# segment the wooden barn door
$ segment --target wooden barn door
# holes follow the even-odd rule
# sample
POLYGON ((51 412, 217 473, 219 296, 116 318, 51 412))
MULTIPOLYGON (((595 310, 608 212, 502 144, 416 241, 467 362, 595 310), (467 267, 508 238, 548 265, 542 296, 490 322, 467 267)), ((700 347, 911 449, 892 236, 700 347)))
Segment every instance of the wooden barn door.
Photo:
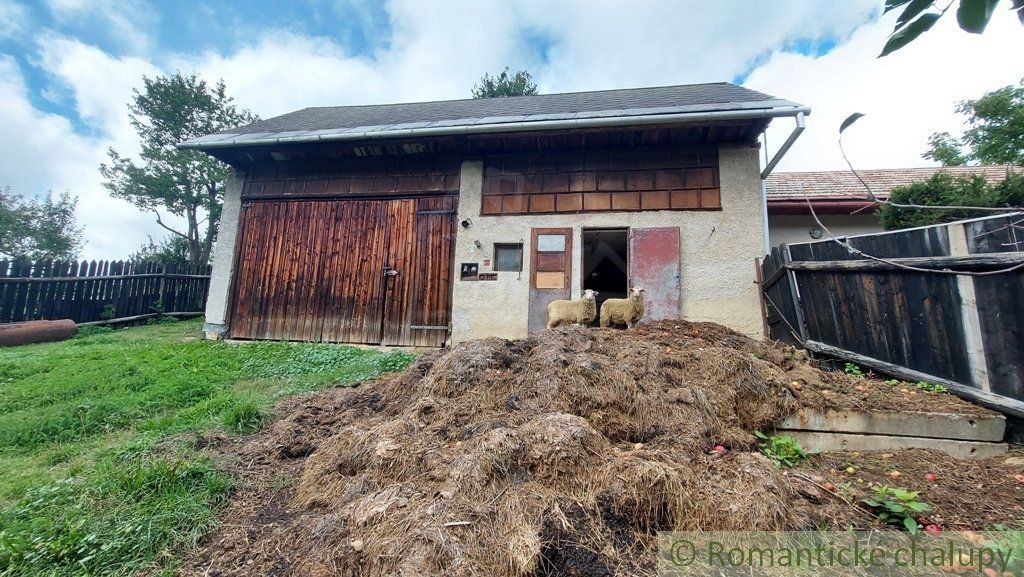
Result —
POLYGON ((657 228, 631 228, 629 235, 629 287, 638 286, 645 289, 645 309, 643 320, 679 319, 681 294, 680 285, 680 240, 678 227, 661 227, 657 228))
POLYGON ((375 344, 439 346, 446 340, 450 301, 454 197, 397 200, 255 202, 243 209, 230 332, 232 338, 341 342, 375 344))
POLYGON ((451 303, 450 298, 453 279, 451 267, 455 231, 454 227, 457 199, 453 197, 435 197, 398 201, 391 204, 391 241, 387 265, 390 271, 385 301, 382 343, 386 345, 425 346, 430 347, 443 345, 448 335, 451 303))

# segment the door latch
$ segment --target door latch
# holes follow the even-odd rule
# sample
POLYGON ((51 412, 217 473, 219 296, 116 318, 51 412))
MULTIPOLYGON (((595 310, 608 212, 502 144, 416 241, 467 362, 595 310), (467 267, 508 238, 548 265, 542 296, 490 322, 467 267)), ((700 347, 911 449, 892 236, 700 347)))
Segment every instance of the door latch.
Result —
POLYGON ((399 275, 399 271, 391 266, 383 266, 383 275, 389 277, 393 277, 399 275))

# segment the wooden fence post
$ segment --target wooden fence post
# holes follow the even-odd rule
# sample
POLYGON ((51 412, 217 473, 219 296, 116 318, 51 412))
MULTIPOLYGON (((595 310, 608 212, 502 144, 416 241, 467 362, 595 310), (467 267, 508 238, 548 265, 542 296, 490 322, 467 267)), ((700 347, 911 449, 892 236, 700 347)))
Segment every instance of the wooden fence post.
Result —
MULTIPOLYGON (((968 275, 957 275, 957 285, 961 306, 961 319, 967 354, 974 386, 987 392, 991 391, 988 374, 987 363, 974 282, 974 278, 968 275)), ((950 250, 950 256, 968 256, 970 253, 965 225, 961 223, 955 223, 947 226, 950 250)))
POLYGON ((808 338, 800 294, 799 287, 797 283, 796 272, 787 266, 793 261, 788 243, 782 245, 783 265, 787 269, 786 273, 788 276, 790 284, 790 292, 793 302, 798 324, 797 328, 800 334, 800 339, 801 343, 805 343, 808 338))

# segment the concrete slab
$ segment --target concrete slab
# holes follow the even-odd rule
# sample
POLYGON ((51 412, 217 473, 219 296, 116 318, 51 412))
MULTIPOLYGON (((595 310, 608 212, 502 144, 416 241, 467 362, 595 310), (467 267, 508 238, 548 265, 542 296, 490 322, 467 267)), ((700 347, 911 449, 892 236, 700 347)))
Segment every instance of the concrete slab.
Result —
POLYGON ((998 443, 897 436, 798 431, 778 431, 790 435, 806 449, 826 452, 839 451, 889 451, 909 449, 929 449, 943 452, 955 458, 969 460, 982 459, 1007 454, 1008 444, 998 443))
POLYGON ((777 423, 777 429, 828 432, 866 434, 998 442, 1003 440, 1006 428, 1006 418, 1001 415, 968 415, 944 413, 840 410, 836 411, 823 411, 804 409, 777 423))

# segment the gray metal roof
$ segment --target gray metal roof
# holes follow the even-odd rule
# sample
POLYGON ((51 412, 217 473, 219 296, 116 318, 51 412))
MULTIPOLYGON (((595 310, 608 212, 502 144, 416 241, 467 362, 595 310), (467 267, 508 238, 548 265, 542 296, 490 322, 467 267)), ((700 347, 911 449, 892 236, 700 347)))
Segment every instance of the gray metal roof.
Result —
POLYGON ((293 142, 401 137, 467 133, 518 131, 605 125, 651 124, 658 122, 682 122, 692 116, 694 120, 722 118, 759 118, 794 115, 799 111, 810 112, 801 105, 728 83, 701 84, 553 94, 529 96, 409 103, 308 108, 226 131, 189 140, 178 146, 202 149, 293 142))

